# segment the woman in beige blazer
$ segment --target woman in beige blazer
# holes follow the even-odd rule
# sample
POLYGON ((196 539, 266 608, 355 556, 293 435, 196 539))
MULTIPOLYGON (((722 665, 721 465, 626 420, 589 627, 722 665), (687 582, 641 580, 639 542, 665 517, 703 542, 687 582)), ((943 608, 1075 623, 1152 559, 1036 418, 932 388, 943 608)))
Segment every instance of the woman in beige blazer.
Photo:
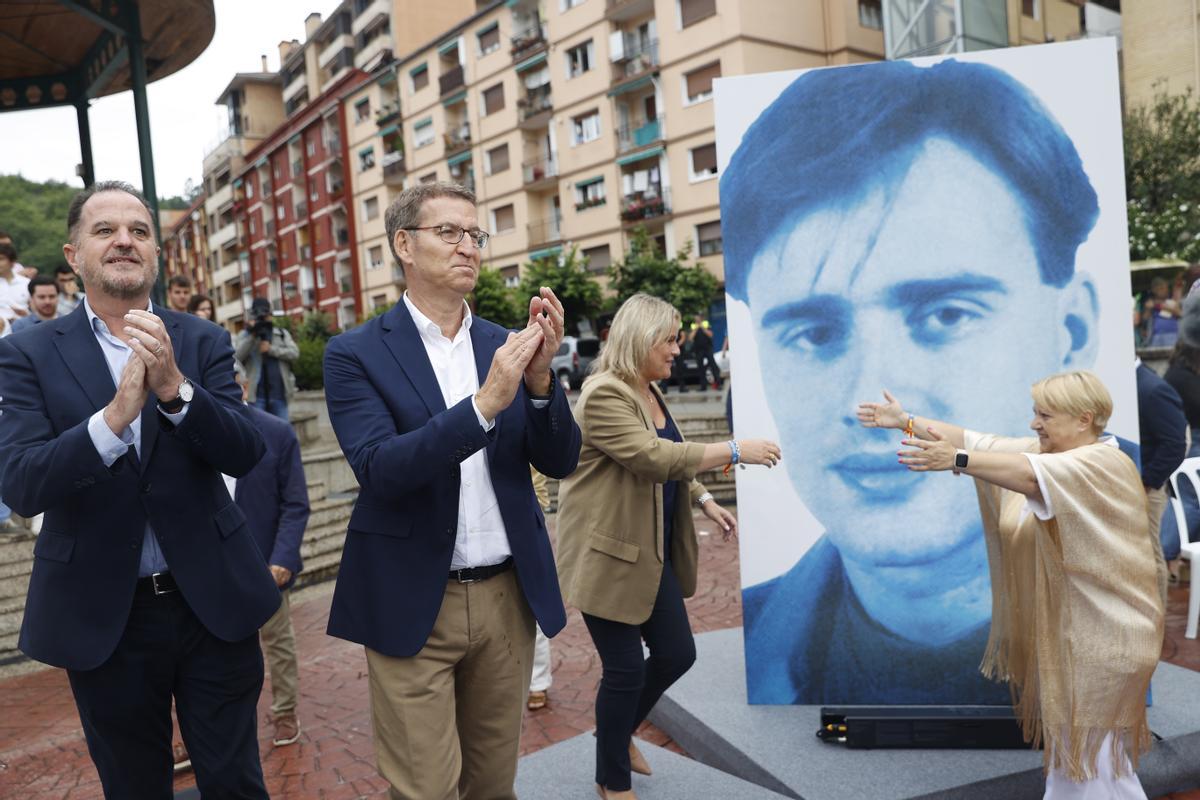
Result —
POLYGON ((695 648, 683 600, 695 592, 698 546, 692 513, 693 501, 722 529, 726 541, 736 533, 736 518, 714 501, 694 476, 699 472, 734 463, 775 465, 782 455, 778 444, 764 440, 745 440, 705 444, 684 442, 655 383, 669 376, 678 352, 679 314, 670 304, 641 293, 628 299, 615 314, 608 339, 574 409, 584 439, 576 471, 560 484, 557 564, 564 600, 581 611, 604 667, 597 697, 597 790, 602 798, 633 798, 629 772, 651 773, 630 737, 662 694, 695 660, 695 648), (643 661, 642 639, 651 652, 643 661))

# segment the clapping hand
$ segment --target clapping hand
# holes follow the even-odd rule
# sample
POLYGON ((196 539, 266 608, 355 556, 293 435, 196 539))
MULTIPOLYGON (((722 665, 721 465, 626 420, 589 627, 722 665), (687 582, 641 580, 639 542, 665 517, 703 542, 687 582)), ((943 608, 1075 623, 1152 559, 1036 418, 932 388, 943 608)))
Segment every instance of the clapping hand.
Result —
POLYGON ((530 299, 527 328, 536 327, 542 331, 543 337, 541 345, 530 361, 525 370, 524 376, 527 387, 532 394, 543 396, 550 394, 551 388, 550 365, 563 339, 565 320, 564 307, 549 287, 541 287, 538 295, 530 299))
POLYGON ((915 438, 905 438, 901 444, 915 449, 898 451, 899 461, 911 471, 939 471, 953 469, 957 450, 942 434, 933 427, 926 429, 934 441, 926 441, 915 438))
POLYGON ((863 402, 858 405, 857 412, 857 417, 861 425, 865 427, 888 428, 904 428, 908 418, 898 400, 885 389, 883 393, 886 403, 863 402))
POLYGON ((124 332, 129 338, 127 343, 146 366, 145 378, 148 389, 156 395, 160 402, 170 402, 177 397, 184 377, 175 363, 172 342, 161 319, 149 311, 134 309, 125 314, 126 325, 124 332))
POLYGON ((529 362, 537 352, 543 341, 543 330, 540 326, 528 327, 519 333, 510 333, 505 344, 496 350, 487 376, 475 397, 476 406, 485 419, 491 421, 512 403, 522 376, 526 373, 529 362))

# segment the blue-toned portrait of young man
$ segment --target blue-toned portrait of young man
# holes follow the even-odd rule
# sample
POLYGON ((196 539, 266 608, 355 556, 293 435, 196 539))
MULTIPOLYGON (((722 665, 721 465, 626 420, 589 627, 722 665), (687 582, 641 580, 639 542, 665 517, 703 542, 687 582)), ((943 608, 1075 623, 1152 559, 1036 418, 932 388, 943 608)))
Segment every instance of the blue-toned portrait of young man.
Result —
MULTIPOLYGON (((1064 369, 1093 368, 1098 357, 1100 296, 1092 272, 1076 258, 1100 217, 1098 194, 1070 136, 1030 88, 996 66, 951 58, 924 65, 897 61, 800 73, 749 126, 722 171, 720 187, 727 293, 747 306, 763 394, 779 434, 791 486, 824 531, 793 565, 771 578, 746 585, 743 593, 748 695, 751 703, 1010 703, 1008 687, 982 678, 978 668, 988 635, 991 601, 985 542, 971 479, 908 473, 897 463, 897 431, 863 428, 854 417, 855 406, 888 390, 915 414, 1009 435, 1027 435, 1033 382, 1064 369)), ((747 527, 742 548, 761 547, 747 527)), ((776 524, 762 537, 787 536, 776 524)))

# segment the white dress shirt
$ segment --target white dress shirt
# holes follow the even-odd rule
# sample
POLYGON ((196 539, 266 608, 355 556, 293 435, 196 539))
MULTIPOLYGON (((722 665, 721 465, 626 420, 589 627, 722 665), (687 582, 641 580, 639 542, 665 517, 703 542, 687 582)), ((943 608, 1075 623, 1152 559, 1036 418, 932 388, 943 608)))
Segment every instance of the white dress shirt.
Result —
MULTIPOLYGON (((511 549, 490 475, 486 449, 479 449, 460 464, 461 473, 458 522, 451 569, 457 569, 498 564, 511 555, 511 549)), ((405 291, 403 299, 416 326, 438 382, 445 405, 449 408, 478 391, 479 383, 470 331, 474 317, 464 301, 464 320, 453 340, 446 338, 438 325, 418 310, 405 291)), ((472 405, 479 423, 486 432, 496 424, 485 419, 472 398, 472 405)))
MULTIPOLYGON (((0 317, 10 322, 18 317, 13 310, 14 306, 29 311, 30 299, 28 289, 29 279, 20 275, 15 267, 11 280, 0 277, 0 317)), ((5 331, 11 330, 11 325, 5 327, 5 331)))
MULTIPOLYGON (((139 414, 117 437, 106 423, 101 409, 89 418, 87 428, 92 442, 106 467, 110 467, 132 447, 141 458, 141 418, 139 414)), ((131 348, 110 332, 107 326, 94 312, 85 298, 84 303, 90 326, 104 355, 114 386, 119 386, 121 374, 132 352, 131 348)), ((139 578, 166 571, 168 566, 151 526, 147 521, 139 569, 139 578)), ((159 413, 178 426, 186 415, 189 406, 185 403, 183 409, 176 413, 168 413, 159 408, 159 413)), ((148 302, 147 310, 153 312, 152 306, 148 302)))

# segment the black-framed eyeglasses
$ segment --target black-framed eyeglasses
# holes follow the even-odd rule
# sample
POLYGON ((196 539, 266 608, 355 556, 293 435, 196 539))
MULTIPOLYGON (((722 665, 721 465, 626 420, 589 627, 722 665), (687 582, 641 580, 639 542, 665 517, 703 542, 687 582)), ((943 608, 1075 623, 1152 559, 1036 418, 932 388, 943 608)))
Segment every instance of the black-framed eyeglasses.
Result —
POLYGON ((485 247, 490 237, 490 233, 477 228, 469 231, 457 225, 447 223, 434 226, 412 227, 404 228, 411 231, 422 230, 432 230, 437 232, 440 239, 446 243, 456 245, 461 242, 465 234, 469 234, 476 247, 480 249, 485 247))

